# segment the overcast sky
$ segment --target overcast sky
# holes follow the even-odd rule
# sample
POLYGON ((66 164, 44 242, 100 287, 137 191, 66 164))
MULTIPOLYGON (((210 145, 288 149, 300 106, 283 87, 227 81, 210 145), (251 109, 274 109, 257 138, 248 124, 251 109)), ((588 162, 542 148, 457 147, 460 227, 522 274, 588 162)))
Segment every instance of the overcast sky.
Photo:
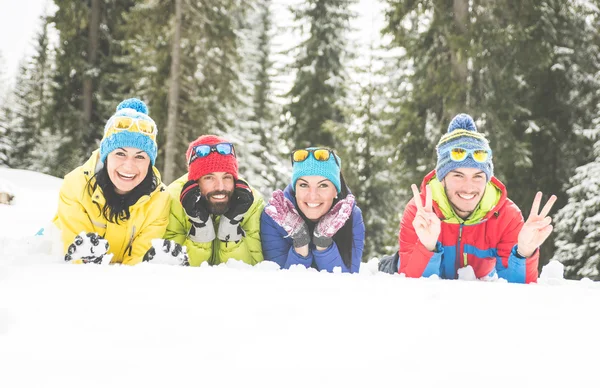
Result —
POLYGON ((40 27, 40 23, 39 18, 42 14, 47 4, 50 4, 50 0, 0 0, 0 51, 5 60, 6 67, 5 71, 11 78, 16 74, 19 62, 26 55, 31 54, 32 41, 40 27))

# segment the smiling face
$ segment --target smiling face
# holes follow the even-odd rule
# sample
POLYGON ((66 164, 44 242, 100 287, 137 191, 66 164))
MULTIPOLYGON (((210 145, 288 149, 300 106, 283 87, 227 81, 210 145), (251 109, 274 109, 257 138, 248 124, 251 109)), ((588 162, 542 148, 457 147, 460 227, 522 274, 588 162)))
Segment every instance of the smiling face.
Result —
POLYGON ((331 181, 321 176, 301 176, 296 182, 295 190, 297 203, 299 208, 309 220, 316 221, 329 211, 337 194, 337 190, 331 181))
POLYGON ((475 209, 483 196, 487 182, 485 173, 481 170, 474 168, 459 168, 449 172, 444 178, 442 182, 448 199, 456 214, 463 219, 467 219, 475 209))
POLYGON ((214 215, 220 215, 226 212, 229 207, 229 202, 234 190, 235 180, 231 173, 223 172, 214 172, 202 176, 197 180, 202 194, 208 199, 208 212, 214 215))
POLYGON ((115 188, 116 193, 122 195, 127 194, 141 183, 145 179, 149 169, 150 159, 147 153, 137 148, 129 147, 118 148, 108 154, 106 164, 108 175, 115 188))

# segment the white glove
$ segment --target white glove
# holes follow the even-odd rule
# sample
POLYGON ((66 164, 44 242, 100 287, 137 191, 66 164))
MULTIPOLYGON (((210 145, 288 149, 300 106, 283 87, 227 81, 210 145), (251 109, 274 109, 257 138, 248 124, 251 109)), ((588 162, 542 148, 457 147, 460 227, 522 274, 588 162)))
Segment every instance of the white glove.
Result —
POLYGON ((107 254, 109 247, 108 242, 97 234, 92 232, 88 233, 81 231, 75 238, 73 243, 68 247, 68 251, 65 257, 65 261, 77 264, 86 264, 90 263, 99 264, 109 264, 113 256, 112 254, 107 254))
POLYGON ((174 265, 189 266, 189 258, 187 254, 187 248, 173 241, 166 239, 152 239, 152 246, 144 256, 143 261, 150 261, 153 263, 174 265))

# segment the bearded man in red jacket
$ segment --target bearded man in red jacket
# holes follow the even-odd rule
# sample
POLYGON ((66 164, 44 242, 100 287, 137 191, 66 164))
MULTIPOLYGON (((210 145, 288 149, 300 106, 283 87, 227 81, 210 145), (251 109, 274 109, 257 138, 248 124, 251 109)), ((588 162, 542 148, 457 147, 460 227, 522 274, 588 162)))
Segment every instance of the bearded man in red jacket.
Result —
POLYGON ((477 131, 474 121, 469 115, 459 114, 451 121, 447 133, 443 135, 437 146, 437 168, 425 177, 419 191, 415 184, 411 186, 414 197, 406 206, 400 225, 398 272, 410 277, 427 277, 436 275, 444 279, 456 279, 459 268, 471 266, 477 279, 488 280, 502 278, 515 283, 525 283, 536 282, 538 277, 539 247, 552 232, 551 218, 547 216, 557 197, 553 195, 540 212, 542 193, 538 192, 534 200, 529 217, 525 223, 521 211, 507 196, 506 188, 493 174, 492 151, 485 136, 477 131))

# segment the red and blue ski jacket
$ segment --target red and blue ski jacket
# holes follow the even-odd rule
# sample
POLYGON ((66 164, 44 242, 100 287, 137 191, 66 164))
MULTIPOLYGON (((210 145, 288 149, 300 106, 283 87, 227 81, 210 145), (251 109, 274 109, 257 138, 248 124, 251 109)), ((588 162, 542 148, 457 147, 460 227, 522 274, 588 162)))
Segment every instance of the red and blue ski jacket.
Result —
POLYGON ((538 275, 539 249, 530 257, 524 259, 517 254, 518 235, 524 223, 521 211, 507 196, 506 187, 493 176, 488 184, 478 207, 470 218, 465 221, 455 216, 450 216, 453 212, 441 184, 437 179, 434 170, 425 177, 421 185, 421 197, 424 203, 426 185, 432 187, 433 210, 442 221, 440 235, 434 252, 427 250, 419 240, 412 224, 416 213, 416 206, 413 199, 407 204, 400 223, 399 242, 399 273, 404 273, 408 277, 428 277, 435 274, 444 279, 456 279, 458 269, 468 265, 472 267, 478 279, 492 279, 497 276, 513 283, 528 283, 537 281, 538 275))
MULTIPOLYGON (((309 243, 309 253, 307 257, 300 256, 293 247, 293 241, 284 228, 278 225, 264 210, 261 216, 261 228, 260 233, 264 259, 276 262, 283 269, 289 269, 291 265, 299 264, 308 268, 312 267, 321 270, 332 272, 335 267, 340 267, 343 272, 355 273, 359 271, 364 245, 365 231, 361 209, 355 203, 352 212, 352 230, 353 238, 351 268, 345 265, 335 241, 326 249, 322 251, 316 249, 313 243, 309 243)), ((292 190, 292 186, 288 185, 284 191, 284 195, 298 208, 296 200, 292 190)), ((312 230, 313 225, 308 228, 312 230)))

